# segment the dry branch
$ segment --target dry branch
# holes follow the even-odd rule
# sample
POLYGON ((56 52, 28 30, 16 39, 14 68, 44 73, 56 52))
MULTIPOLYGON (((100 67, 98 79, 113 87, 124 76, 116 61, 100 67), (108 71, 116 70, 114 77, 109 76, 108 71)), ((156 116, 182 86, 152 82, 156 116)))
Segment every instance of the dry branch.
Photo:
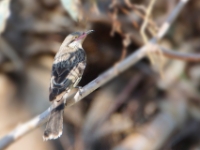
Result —
MULTIPOLYGON (((160 29, 156 37, 156 38, 151 39, 149 43, 145 45, 132 54, 122 61, 105 72, 85 86, 82 88, 81 93, 80 95, 80 91, 76 93, 76 94, 73 99, 69 100, 67 98, 67 106, 70 106, 78 102, 85 97, 101 86, 108 82, 118 75, 123 72, 130 67, 146 56, 147 52, 151 46, 152 44, 156 44, 158 40, 160 40, 167 32, 174 19, 175 19, 182 9, 183 7, 189 0, 181 0, 178 4, 174 9, 167 20, 160 29)), ((39 126, 46 122, 50 114, 50 109, 47 109, 47 110, 30 121, 21 125, 2 138, 0 140, 0 149, 4 149, 18 139, 39 126)), ((42 135, 41 138, 42 140, 42 135)))
POLYGON ((161 50, 164 56, 169 58, 183 60, 183 61, 194 62, 200 62, 200 53, 195 54, 189 53, 178 52, 174 50, 170 50, 166 48, 159 46, 159 47, 161 50))

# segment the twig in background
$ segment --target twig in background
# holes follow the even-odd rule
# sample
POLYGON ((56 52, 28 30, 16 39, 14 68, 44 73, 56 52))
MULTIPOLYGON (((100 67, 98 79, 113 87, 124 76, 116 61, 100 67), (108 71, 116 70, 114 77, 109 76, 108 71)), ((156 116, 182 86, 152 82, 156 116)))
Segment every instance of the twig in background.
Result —
MULTIPOLYGON (((164 58, 162 52, 162 51, 154 46, 152 46, 152 49, 155 49, 155 51, 158 51, 158 55, 156 55, 150 51, 148 53, 148 57, 153 67, 156 67, 154 68, 158 69, 159 73, 160 73, 161 77, 164 77, 163 73, 164 61, 165 63, 164 58), (155 63, 158 62, 160 63, 155 63)), ((147 9, 144 21, 140 30, 140 33, 145 44, 149 41, 148 40, 147 36, 145 32, 148 22, 149 19, 153 8, 155 4, 156 0, 151 0, 151 1, 147 9)), ((155 32, 154 34, 153 30, 149 30, 153 36, 155 36, 155 32)))
MULTIPOLYGON (((174 50, 170 50, 161 46, 158 47, 161 49, 164 56, 172 59, 178 59, 183 61, 194 62, 200 62, 200 53, 195 54, 189 53, 178 52, 174 50)), ((157 51, 154 52, 157 53, 157 51)))
MULTIPOLYGON (((163 73, 164 61, 165 63, 164 58, 162 52, 158 47, 152 46, 152 49, 155 49, 155 51, 158 51, 158 55, 156 55, 150 51, 148 53, 148 57, 152 65, 152 66, 156 67, 156 70, 157 68, 162 78, 164 77, 163 73), (160 63, 155 63, 158 62, 160 63)), ((147 9, 144 21, 141 28, 140 32, 143 40, 145 44, 149 41, 148 40, 147 36, 145 32, 148 22, 149 19, 153 8, 155 4, 156 0, 151 0, 151 1, 147 9)), ((155 36, 155 32, 154 34, 153 30, 149 30, 153 36, 155 36)))
POLYGON ((100 11, 97 4, 97 0, 90 0, 90 2, 92 6, 91 8, 92 12, 93 13, 100 14, 100 11))
MULTIPOLYGON (((161 112, 157 115, 147 124, 143 126, 142 126, 135 132, 126 137, 120 144, 116 146, 113 150, 126 150, 130 149, 139 150, 156 150, 161 148, 162 146, 166 141, 174 130, 178 128, 187 118, 186 111, 187 113, 187 104, 185 100, 185 97, 181 94, 180 90, 176 95, 172 95, 168 100, 163 100, 160 106, 161 112)), ((173 89, 177 92, 179 90, 173 89)))
MULTIPOLYGON (((172 23, 180 12, 185 4, 190 0, 181 0, 178 4, 174 9, 167 20, 160 29, 156 37, 156 38, 151 39, 149 43, 145 45, 132 54, 122 61, 105 72, 85 86, 83 88, 81 91, 77 92, 73 99, 69 100, 68 98, 67 102, 67 106, 70 106, 78 102, 98 88, 108 82, 121 73, 146 56, 146 54, 149 49, 149 44, 153 44, 157 43, 157 41, 161 39, 167 32, 172 23)), ((50 112, 48 108, 47 110, 33 119, 28 122, 23 124, 15 129, 5 136, 0 139, 0 149, 4 149, 18 139, 39 126, 46 122, 50 114, 50 112)), ((42 136, 41 139, 42 141, 42 136)))
POLYGON ((144 12, 146 11, 146 8, 142 5, 133 4, 129 1, 131 0, 124 0, 125 3, 128 7, 133 8, 140 10, 144 12))
MULTIPOLYGON (((140 32, 145 44, 149 41, 148 40, 146 33, 145 35, 145 30, 147 26, 148 22, 149 19, 153 8, 156 1, 157 0, 151 0, 151 1, 147 9, 144 21, 140 30, 140 32)), ((151 35, 155 35, 155 33, 154 33, 151 35)), ((153 64, 153 61, 152 62, 153 64)))
POLYGON ((14 66, 17 71, 18 69, 18 71, 22 69, 23 68, 23 64, 22 61, 17 54, 13 48, 9 46, 9 44, 3 39, 4 38, 0 36, 0 49, 4 55, 10 59, 14 66))
MULTIPOLYGON (((139 10, 142 10, 145 14, 146 10, 146 9, 143 5, 139 5, 133 4, 129 1, 131 0, 124 0, 124 1, 129 8, 132 8, 135 13, 144 20, 145 20, 145 16, 141 13, 140 12, 139 10)), ((152 30, 152 33, 156 33, 151 35, 155 35, 158 30, 158 28, 154 21, 150 18, 148 18, 148 21, 147 19, 149 25, 150 25, 151 28, 150 29, 148 28, 150 31, 151 29, 150 33, 152 30)))
POLYGON ((125 33, 123 39, 123 43, 122 41, 123 45, 122 53, 120 59, 121 60, 122 60, 126 57, 127 53, 127 48, 131 43, 131 38, 129 33, 125 33))
POLYGON ((117 6, 118 4, 116 0, 113 0, 109 7, 112 11, 110 14, 112 21, 112 27, 110 35, 113 36, 114 36, 115 31, 116 32, 120 34, 122 36, 123 40, 122 44, 123 46, 122 53, 120 59, 120 61, 124 59, 126 56, 127 52, 127 48, 130 44, 131 42, 130 37, 128 33, 123 33, 121 26, 122 26, 120 21, 118 21, 118 14, 119 10, 117 6))
POLYGON ((103 121, 104 123, 106 119, 107 120, 110 116, 121 104, 125 102, 130 95, 131 93, 136 87, 141 80, 143 76, 140 74, 136 74, 138 75, 134 76, 134 78, 132 78, 122 91, 120 93, 117 97, 117 99, 116 99, 114 104, 110 106, 110 107, 104 117, 100 120, 99 119, 99 123, 98 126, 102 125, 103 121))
POLYGON ((114 36, 115 31, 116 32, 120 34, 122 34, 121 25, 120 21, 118 21, 118 13, 119 11, 117 7, 116 8, 117 2, 116 0, 112 0, 112 2, 109 6, 109 7, 111 11, 111 13, 109 13, 111 17, 112 23, 112 28, 110 34, 112 36, 114 36))

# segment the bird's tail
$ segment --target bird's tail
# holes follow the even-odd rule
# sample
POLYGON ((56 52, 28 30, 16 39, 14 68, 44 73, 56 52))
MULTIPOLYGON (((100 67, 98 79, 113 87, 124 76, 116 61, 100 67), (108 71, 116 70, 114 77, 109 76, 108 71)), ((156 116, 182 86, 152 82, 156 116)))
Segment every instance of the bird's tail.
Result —
POLYGON ((64 109, 65 105, 63 101, 59 101, 61 102, 54 102, 53 105, 53 110, 51 112, 50 117, 47 123, 45 131, 43 136, 43 140, 45 141, 53 139, 56 139, 61 136, 63 128, 63 117, 64 109))

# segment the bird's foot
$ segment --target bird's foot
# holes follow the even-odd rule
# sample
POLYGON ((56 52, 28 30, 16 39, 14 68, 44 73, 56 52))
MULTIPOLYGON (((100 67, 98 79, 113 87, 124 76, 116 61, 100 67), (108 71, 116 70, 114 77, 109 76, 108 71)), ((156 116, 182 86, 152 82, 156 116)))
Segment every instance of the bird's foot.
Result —
POLYGON ((82 96, 82 87, 81 86, 77 86, 74 88, 78 89, 79 95, 82 96))

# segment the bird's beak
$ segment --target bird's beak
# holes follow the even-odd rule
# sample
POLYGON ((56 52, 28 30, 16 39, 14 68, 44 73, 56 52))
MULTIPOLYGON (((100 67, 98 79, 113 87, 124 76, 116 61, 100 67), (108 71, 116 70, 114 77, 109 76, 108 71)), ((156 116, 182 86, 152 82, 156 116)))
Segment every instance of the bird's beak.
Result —
POLYGON ((87 35, 91 33, 95 31, 94 30, 90 30, 84 33, 87 35))
POLYGON ((93 32, 94 32, 94 30, 90 30, 86 32, 81 33, 83 34, 79 36, 76 40, 77 41, 81 42, 82 43, 87 36, 89 34, 93 32))

